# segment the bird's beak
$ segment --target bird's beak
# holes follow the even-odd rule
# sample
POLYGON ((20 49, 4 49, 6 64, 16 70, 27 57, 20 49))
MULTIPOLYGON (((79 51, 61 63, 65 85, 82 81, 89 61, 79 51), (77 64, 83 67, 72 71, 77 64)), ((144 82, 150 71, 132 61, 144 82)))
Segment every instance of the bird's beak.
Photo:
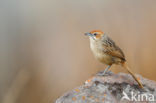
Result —
POLYGON ((85 33, 85 35, 90 37, 94 40, 95 40, 94 35, 90 33, 85 33))
POLYGON ((86 36, 94 36, 90 33, 85 33, 86 36))

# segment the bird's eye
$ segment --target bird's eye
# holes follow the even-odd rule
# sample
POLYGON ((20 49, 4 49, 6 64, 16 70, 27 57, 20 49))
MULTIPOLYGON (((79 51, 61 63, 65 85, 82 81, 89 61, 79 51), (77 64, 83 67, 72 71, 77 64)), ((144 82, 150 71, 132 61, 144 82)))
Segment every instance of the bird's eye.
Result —
POLYGON ((94 33, 94 36, 98 35, 96 34, 98 33, 94 33))

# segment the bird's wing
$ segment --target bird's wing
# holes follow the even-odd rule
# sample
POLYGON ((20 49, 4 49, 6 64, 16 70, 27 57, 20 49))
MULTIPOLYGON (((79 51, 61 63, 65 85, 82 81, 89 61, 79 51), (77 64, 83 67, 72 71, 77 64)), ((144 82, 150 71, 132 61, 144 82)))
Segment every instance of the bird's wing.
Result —
POLYGON ((103 41, 103 44, 104 52, 107 53, 107 54, 112 56, 115 57, 119 58, 125 61, 125 57, 124 54, 121 49, 117 46, 113 40, 106 35, 105 36, 105 37, 103 41))

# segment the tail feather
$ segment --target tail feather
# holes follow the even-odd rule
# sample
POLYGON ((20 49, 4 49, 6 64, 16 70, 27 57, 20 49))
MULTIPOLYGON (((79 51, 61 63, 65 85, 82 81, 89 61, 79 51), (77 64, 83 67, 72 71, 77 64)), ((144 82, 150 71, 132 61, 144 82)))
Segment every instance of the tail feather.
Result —
POLYGON ((134 74, 130 69, 126 63, 126 62, 121 65, 132 75, 132 76, 137 82, 142 89, 143 87, 142 83, 137 79, 137 78, 134 74))

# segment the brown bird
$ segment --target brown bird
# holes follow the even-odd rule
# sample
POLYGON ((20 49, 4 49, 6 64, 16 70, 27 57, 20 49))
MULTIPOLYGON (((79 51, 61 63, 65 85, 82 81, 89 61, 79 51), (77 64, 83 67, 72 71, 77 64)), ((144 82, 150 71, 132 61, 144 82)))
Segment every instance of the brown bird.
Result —
POLYGON ((122 65, 126 70, 127 68, 127 70, 137 82, 142 89, 143 87, 143 86, 134 74, 129 68, 126 62, 126 61, 123 51, 117 46, 113 40, 106 35, 106 34, 99 30, 95 30, 87 33, 84 34, 88 36, 89 36, 90 42, 90 47, 96 59, 105 64, 109 66, 103 71, 102 75, 106 75, 105 74, 111 66, 113 64, 117 64, 122 65))

